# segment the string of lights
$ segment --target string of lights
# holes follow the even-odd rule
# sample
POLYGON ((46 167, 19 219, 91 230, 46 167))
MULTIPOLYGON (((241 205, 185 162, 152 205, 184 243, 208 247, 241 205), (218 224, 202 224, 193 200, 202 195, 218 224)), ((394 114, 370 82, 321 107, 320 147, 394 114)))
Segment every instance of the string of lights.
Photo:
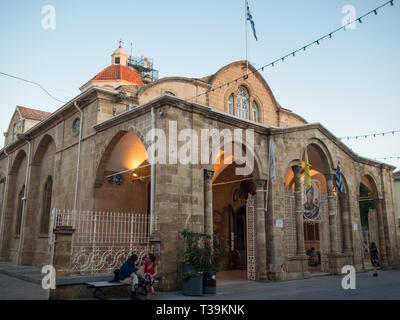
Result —
MULTIPOLYGON (((373 137, 374 138, 382 136, 383 137, 392 136, 396 134, 400 133, 400 130, 393 130, 391 131, 383 132, 367 134, 354 136, 348 136, 336 138, 341 141, 356 140, 360 139, 361 140, 373 137)), ((308 140, 311 138, 303 137, 285 137, 286 139, 297 140, 308 140)), ((322 137, 318 139, 324 140, 328 140, 332 141, 336 139, 332 138, 328 138, 322 137)))
POLYGON ((63 101, 58 99, 51 94, 39 83, 25 79, 19 77, 6 73, 0 71, 0 74, 22 81, 38 86, 41 89, 49 96, 53 99, 61 103, 66 103, 66 101, 63 101))
POLYGON ((242 79, 247 80, 250 75, 255 75, 256 72, 263 71, 268 67, 273 67, 280 62, 284 62, 286 58, 295 57, 297 53, 304 51, 308 48, 314 45, 320 45, 324 39, 332 39, 333 35, 338 32, 342 30, 346 31, 346 28, 355 23, 362 23, 364 18, 372 14, 377 15, 379 10, 388 5, 393 6, 394 4, 394 0, 390 0, 372 10, 340 27, 309 43, 269 63, 264 65, 256 70, 246 74, 233 80, 207 90, 194 96, 187 100, 192 100, 209 93, 222 88, 229 85, 242 79))
POLYGON ((353 136, 345 137, 341 137, 337 139, 341 140, 345 140, 356 139, 356 140, 360 138, 365 138, 365 139, 369 137, 373 137, 389 135, 394 135, 398 133, 400 133, 400 130, 395 130, 393 131, 384 132, 380 133, 376 133, 364 135, 353 136))
POLYGON ((398 157, 394 156, 390 156, 390 157, 374 158, 372 159, 377 160, 400 160, 400 156, 398 157))

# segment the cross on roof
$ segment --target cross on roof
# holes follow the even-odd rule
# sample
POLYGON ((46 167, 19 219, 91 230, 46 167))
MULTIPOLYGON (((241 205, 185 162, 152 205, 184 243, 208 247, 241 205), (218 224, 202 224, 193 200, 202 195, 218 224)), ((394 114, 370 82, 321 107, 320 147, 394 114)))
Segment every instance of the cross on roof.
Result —
POLYGON ((123 42, 123 40, 121 39, 117 42, 119 42, 119 47, 121 47, 123 42))

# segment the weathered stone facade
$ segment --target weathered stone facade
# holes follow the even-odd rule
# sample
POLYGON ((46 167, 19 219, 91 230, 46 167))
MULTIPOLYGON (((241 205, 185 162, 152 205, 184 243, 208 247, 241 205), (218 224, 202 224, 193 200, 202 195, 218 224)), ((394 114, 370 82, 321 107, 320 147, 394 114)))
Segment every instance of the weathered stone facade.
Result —
MULTIPOLYGON (((362 181, 373 191, 380 241, 380 248, 384 267, 400 267, 399 241, 400 237, 393 193, 393 167, 359 157, 320 124, 307 124, 304 119, 279 105, 262 76, 257 73, 196 98, 191 98, 211 88, 216 88, 243 75, 246 63, 242 61, 226 66, 212 76, 200 79, 168 78, 143 86, 123 86, 113 89, 91 85, 77 97, 0 151, 0 165, 3 174, 0 183, 2 218, 0 259, 35 265, 48 264, 49 257, 48 233, 41 233, 49 218, 46 214, 45 186, 52 179, 51 208, 73 209, 76 194, 78 210, 129 212, 150 212, 150 179, 145 179, 143 183, 130 184, 128 174, 121 186, 110 185, 105 177, 118 170, 111 170, 109 166, 114 150, 128 132, 136 136, 147 151, 152 142, 145 137, 152 127, 152 109, 154 113, 155 127, 164 131, 168 142, 173 136, 170 125, 171 121, 177 121, 177 132, 190 128, 200 137, 202 129, 219 130, 254 129, 254 145, 250 148, 245 138, 243 143, 254 156, 255 164, 253 173, 238 180, 230 166, 223 170, 215 166, 211 153, 209 164, 156 164, 154 168, 155 186, 154 214, 159 220, 159 264, 163 276, 161 284, 166 291, 176 289, 180 286, 179 260, 183 247, 179 234, 186 226, 195 231, 216 232, 222 242, 232 245, 240 256, 235 261, 236 266, 246 266, 246 255, 245 239, 238 239, 235 232, 246 225, 238 220, 232 221, 239 211, 245 212, 247 193, 255 194, 256 244, 256 280, 281 280, 307 277, 310 271, 306 254, 301 191, 305 149, 309 146, 311 163, 322 186, 321 190, 326 198, 326 219, 319 230, 324 272, 339 273, 343 265, 353 264, 359 272, 364 270, 364 264, 359 206, 359 188, 362 181), (255 101, 258 108, 258 123, 250 116, 248 120, 229 114, 228 100, 232 93, 235 106, 240 85, 249 91, 250 107, 255 101), (277 182, 271 183, 269 175, 269 140, 274 142, 277 182), (344 179, 344 193, 339 194, 334 190, 336 165, 340 161, 344 179), (83 111, 81 135, 72 130, 74 121, 81 117, 77 106, 83 111), (291 187, 294 191, 290 209, 285 194, 291 187), (16 234, 17 225, 22 225, 20 235, 16 234), (232 199, 239 189, 239 198, 232 199), (164 95, 168 91, 176 96, 164 95), (230 238, 233 231, 236 238, 230 238), (137 107, 129 108, 130 103, 137 107)), ((232 268, 232 259, 224 261, 222 269, 232 268)), ((178 148, 182 147, 187 141, 178 141, 178 148)))

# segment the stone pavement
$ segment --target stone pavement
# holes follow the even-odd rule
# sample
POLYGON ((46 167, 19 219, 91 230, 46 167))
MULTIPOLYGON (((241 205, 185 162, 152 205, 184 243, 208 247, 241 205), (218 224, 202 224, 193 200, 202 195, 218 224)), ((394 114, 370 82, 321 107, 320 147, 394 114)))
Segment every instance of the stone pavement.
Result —
POLYGON ((47 293, 41 286, 37 284, 12 277, 0 273, 0 300, 47 300, 47 293))
MULTIPOLYGON (((256 282, 244 280, 240 272, 234 275, 235 280, 217 276, 217 294, 198 297, 191 297, 183 296, 180 291, 172 292, 157 292, 155 296, 152 296, 152 300, 268 300, 353 300, 379 300, 383 299, 394 300, 400 300, 400 270, 380 270, 378 278, 372 277, 372 272, 358 273, 356 277, 356 290, 345 290, 340 286, 344 275, 323 275, 306 279, 277 282, 256 282)), ((0 264, 0 300, 12 300, 16 299, 29 300, 35 299, 42 300, 47 299, 47 292, 39 285, 43 276, 40 272, 40 268, 0 264)), ((128 300, 129 296, 106 296, 110 300, 128 300)))
MULTIPOLYGON (((387 300, 400 300, 400 270, 380 270, 378 278, 372 277, 372 272, 358 273, 356 277, 356 290, 346 290, 342 289, 341 284, 344 275, 334 275, 314 277, 307 279, 277 282, 265 282, 241 281, 234 284, 228 283, 217 287, 217 294, 198 297, 190 297, 184 296, 179 292, 159 292, 154 296, 150 297, 154 300, 262 300, 387 300)), ((130 297, 109 297, 110 300, 117 299, 122 301, 130 297)))

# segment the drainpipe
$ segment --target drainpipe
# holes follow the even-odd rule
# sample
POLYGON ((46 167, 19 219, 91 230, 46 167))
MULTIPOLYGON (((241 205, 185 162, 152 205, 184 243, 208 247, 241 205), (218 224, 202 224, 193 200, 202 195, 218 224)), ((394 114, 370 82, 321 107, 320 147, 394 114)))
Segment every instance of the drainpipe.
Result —
POLYGON ((7 147, 4 148, 4 152, 7 157, 7 170, 5 179, 5 185, 3 195, 3 199, 1 215, 0 235, 0 252, 2 252, 3 238, 4 229, 4 225, 5 211, 8 193, 9 173, 10 159, 10 155, 9 155, 6 150, 7 148, 7 147))
POLYGON ((80 128, 79 135, 78 150, 76 172, 75 194, 74 197, 73 217, 73 226, 75 226, 76 213, 77 207, 77 202, 78 192, 79 180, 80 164, 81 144, 82 136, 83 116, 83 112, 78 106, 76 101, 75 100, 74 105, 78 110, 80 113, 80 128))
POLYGON ((23 246, 24 240, 24 232, 25 220, 27 208, 27 197, 29 188, 30 176, 30 172, 31 150, 31 140, 29 136, 22 133, 21 138, 24 139, 28 144, 28 154, 27 165, 25 183, 24 196, 22 200, 22 215, 21 220, 20 235, 19 244, 18 248, 17 265, 20 265, 22 261, 23 246))
POLYGON ((155 161, 155 137, 156 119, 154 107, 152 107, 151 110, 151 116, 152 136, 152 140, 153 146, 152 153, 151 174, 151 180, 150 201, 150 233, 151 235, 153 231, 154 221, 155 199, 155 168, 156 170, 154 159, 155 161))

